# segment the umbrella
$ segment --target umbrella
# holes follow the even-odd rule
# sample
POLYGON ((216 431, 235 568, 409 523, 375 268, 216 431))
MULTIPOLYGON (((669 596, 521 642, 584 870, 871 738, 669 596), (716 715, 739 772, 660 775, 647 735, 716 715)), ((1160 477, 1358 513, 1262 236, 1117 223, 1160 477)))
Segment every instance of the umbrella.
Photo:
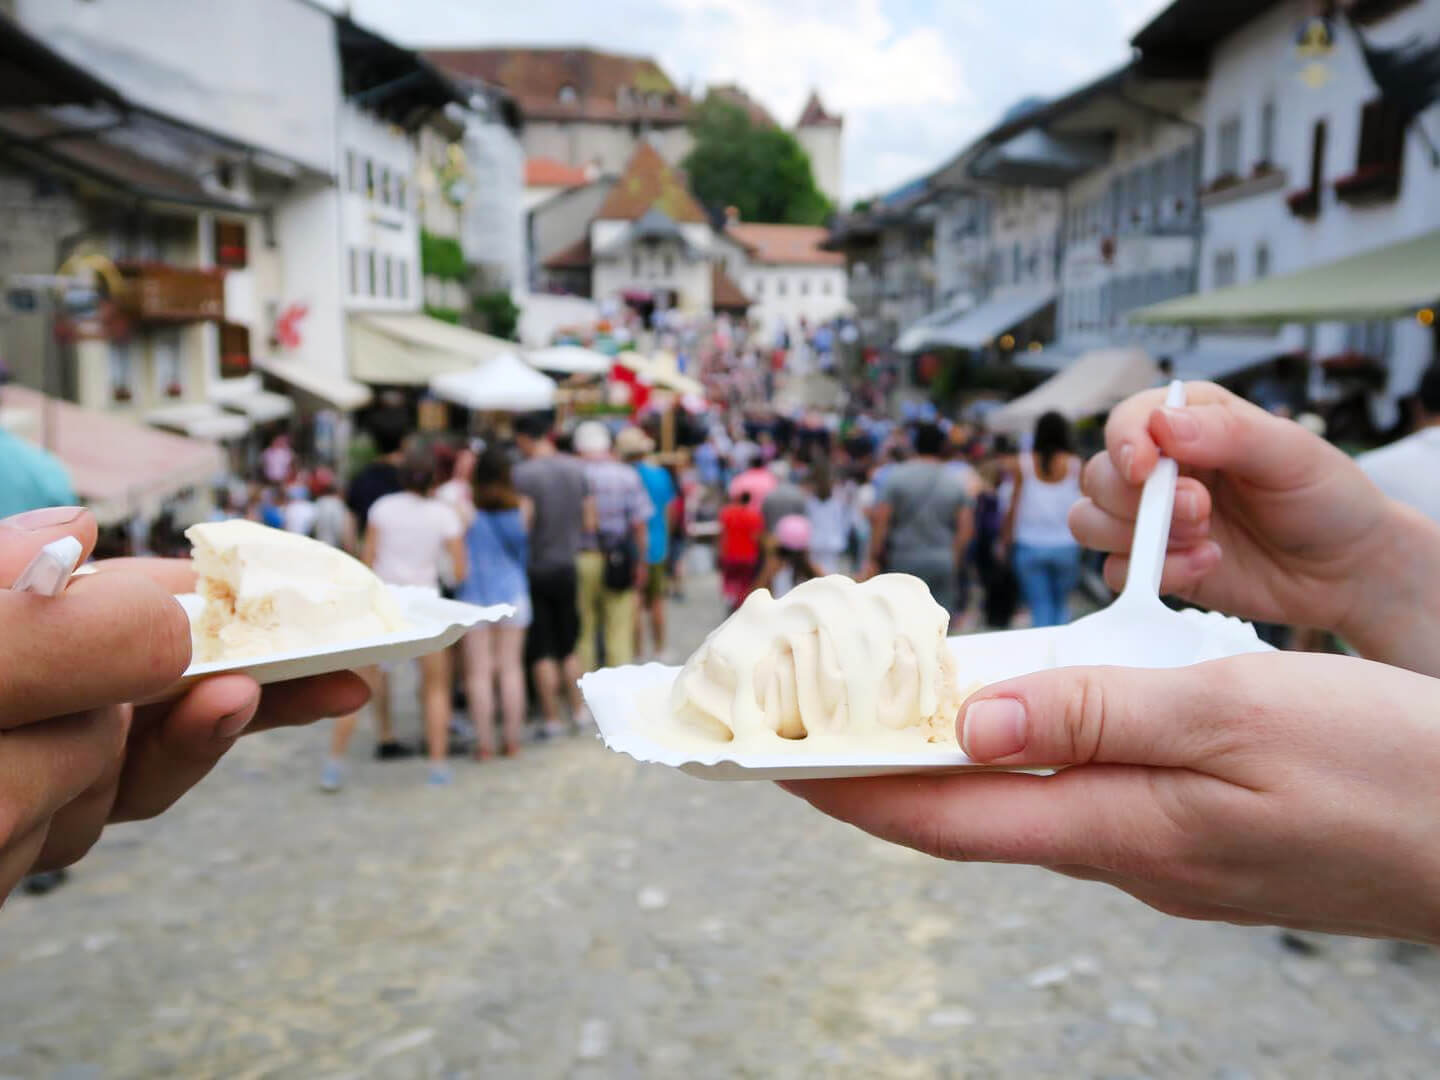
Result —
POLYGON ((535 369, 566 374, 604 374, 610 371, 613 363, 612 358, 596 351, 573 345, 560 345, 529 352, 526 358, 535 369))
POLYGON ((475 411, 520 412, 543 410, 554 406, 556 388, 553 381, 536 371, 513 353, 504 353, 470 370, 435 375, 429 382, 430 390, 436 396, 475 411))

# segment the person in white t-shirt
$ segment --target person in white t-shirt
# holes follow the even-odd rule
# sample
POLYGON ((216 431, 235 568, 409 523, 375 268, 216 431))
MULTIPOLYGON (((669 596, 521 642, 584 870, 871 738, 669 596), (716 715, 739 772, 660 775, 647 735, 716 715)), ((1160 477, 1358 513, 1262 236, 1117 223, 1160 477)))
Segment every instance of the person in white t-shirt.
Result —
POLYGON ((1374 483, 1389 497, 1418 510, 1434 521, 1440 522, 1440 445, 1440 361, 1430 367, 1422 379, 1417 394, 1417 431, 1390 445, 1358 456, 1357 462, 1374 483))
MULTIPOLYGON (((378 498, 369 510, 364 541, 364 560, 385 583, 439 589, 443 571, 453 575, 454 580, 464 580, 467 570, 462 524, 454 509, 433 496, 435 466, 430 456, 412 452, 399 467, 400 491, 378 498)), ((446 759, 451 711, 451 676, 449 652, 444 650, 421 657, 421 694, 429 759, 428 783, 441 786, 451 781, 446 759)), ((356 722, 356 715, 338 719, 333 734, 330 758, 322 775, 321 788, 332 791, 343 785, 343 758, 356 722)), ((362 673, 373 684, 377 709, 385 709, 389 690, 382 672, 372 668, 362 673)))

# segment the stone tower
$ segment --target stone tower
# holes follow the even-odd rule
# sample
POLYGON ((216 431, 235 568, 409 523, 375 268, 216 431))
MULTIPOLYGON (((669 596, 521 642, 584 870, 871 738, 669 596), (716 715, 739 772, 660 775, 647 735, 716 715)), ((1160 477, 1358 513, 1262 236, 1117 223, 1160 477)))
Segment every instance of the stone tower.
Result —
POLYGON ((843 117, 826 111, 816 91, 812 91, 796 126, 795 135, 809 156, 817 186, 838 208, 842 208, 843 178, 843 117))

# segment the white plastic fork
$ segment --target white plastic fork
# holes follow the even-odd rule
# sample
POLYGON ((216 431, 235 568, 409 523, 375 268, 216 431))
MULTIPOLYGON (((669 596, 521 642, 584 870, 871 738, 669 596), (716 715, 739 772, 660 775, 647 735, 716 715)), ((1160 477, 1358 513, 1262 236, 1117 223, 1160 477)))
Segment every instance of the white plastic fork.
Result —
MULTIPOLYGON (((1125 585, 1120 595, 1107 608, 1078 620, 1058 632, 1054 643, 1056 667, 1110 665, 1153 668, 1178 667, 1240 653, 1270 651, 1247 622, 1213 613, 1172 611, 1161 602, 1159 591, 1168 544, 1179 466, 1163 454, 1143 486, 1125 585)), ((1169 385, 1165 407, 1182 407, 1185 403, 1184 385, 1178 379, 1169 385)))

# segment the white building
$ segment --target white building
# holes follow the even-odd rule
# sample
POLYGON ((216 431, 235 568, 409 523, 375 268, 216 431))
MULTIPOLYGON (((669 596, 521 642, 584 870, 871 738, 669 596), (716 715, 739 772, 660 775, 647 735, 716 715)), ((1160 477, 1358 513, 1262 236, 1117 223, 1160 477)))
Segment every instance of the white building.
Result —
MULTIPOLYGON (((1175 3, 1135 37, 1143 66, 1173 69, 1180 58, 1200 67, 1206 86, 1197 115, 1206 132, 1202 195, 1205 230, 1199 285, 1206 292, 1308 269, 1440 230, 1440 165, 1419 129, 1440 134, 1440 107, 1433 103, 1415 118, 1404 117, 1370 72, 1363 47, 1385 50, 1410 42, 1440 54, 1440 0, 1401 3, 1360 0, 1344 5, 1350 15, 1318 20, 1313 5, 1296 0, 1252 4, 1216 19, 1203 3, 1175 3), (1296 48, 1302 36, 1313 48, 1296 48)), ((1321 377, 1326 359, 1379 362, 1385 374, 1385 392, 1371 398, 1373 419, 1382 429, 1396 420, 1396 399, 1411 391, 1435 352, 1434 335, 1412 318, 1361 323, 1324 322, 1287 328, 1278 336, 1285 348, 1307 351, 1312 361, 1310 390, 1320 398, 1335 391, 1321 377)))
POLYGON ((843 158, 843 117, 826 110, 817 92, 813 90, 804 107, 794 130, 795 136, 809 157, 813 176, 820 191, 838 208, 843 204, 844 163, 843 158))
POLYGON ((804 326, 813 328, 848 312, 851 307, 847 298, 847 279, 844 254, 821 249, 828 232, 822 227, 731 222, 724 230, 719 261, 729 279, 738 285, 750 302, 749 319, 767 341, 784 331, 794 340, 804 326))

